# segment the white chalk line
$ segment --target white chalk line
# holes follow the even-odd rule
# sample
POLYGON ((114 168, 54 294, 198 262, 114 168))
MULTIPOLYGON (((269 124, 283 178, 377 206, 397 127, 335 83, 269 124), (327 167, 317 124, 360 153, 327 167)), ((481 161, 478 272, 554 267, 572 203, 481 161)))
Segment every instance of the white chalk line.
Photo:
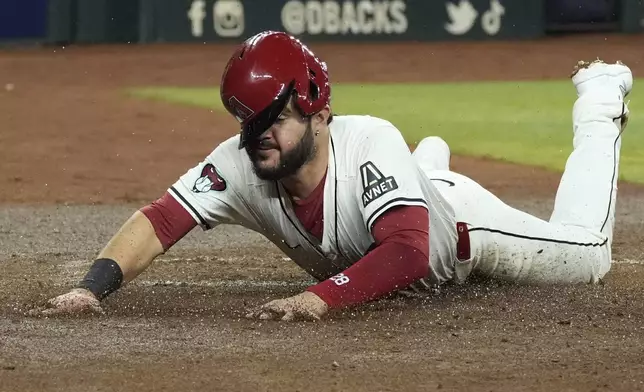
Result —
MULTIPOLYGON (((224 288, 275 288, 298 287, 310 285, 314 281, 301 281, 257 280, 245 280, 240 279, 236 280, 213 280, 191 281, 161 280, 145 280, 132 282, 133 285, 150 287, 151 286, 195 287, 224 288)), ((612 262, 615 264, 640 265, 644 265, 644 261, 640 260, 634 260, 626 259, 612 262)), ((185 259, 178 258, 174 261, 189 260, 185 259)))
POLYGON ((190 281, 158 280, 150 280, 134 281, 130 284, 133 286, 158 287, 158 286, 167 287, 200 287, 232 289, 237 288, 279 288, 302 287, 311 285, 314 281, 300 281, 256 280, 252 280, 224 280, 190 281))
POLYGON ((626 259, 622 260, 617 260, 613 261, 613 264, 617 264, 636 265, 644 265, 644 260, 626 259))
MULTIPOLYGON (((239 260, 239 257, 200 256, 198 257, 160 257, 155 260, 154 263, 174 262, 183 262, 206 261, 214 261, 216 260, 228 262, 234 262, 239 260)), ((613 260, 612 264, 631 264, 644 265, 644 259, 640 260, 632 259, 624 259, 620 260, 613 260)), ((81 265, 90 263, 90 260, 71 260, 64 263, 65 267, 76 268, 81 265)), ((281 261, 293 261, 288 257, 282 257, 281 261)))
MULTIPOLYGON (((217 260, 227 262, 234 262, 238 261, 238 257, 226 257, 201 256, 197 257, 159 257, 153 263, 180 262, 188 263, 198 261, 203 261, 208 262, 217 260)), ((78 259, 80 260, 72 260, 66 261, 61 265, 65 273, 73 273, 78 271, 82 266, 91 262, 91 261, 78 259)), ((644 260, 628 259, 623 259, 621 260, 613 260, 612 264, 635 265, 644 265, 644 260)), ((292 261, 289 257, 282 257, 281 261, 292 261)))
MULTIPOLYGON (((161 256, 154 260, 154 263, 182 262, 186 263, 193 262, 207 262, 214 261, 235 262, 239 260, 239 257, 204 256, 190 257, 165 257, 161 256)), ((75 260, 67 260, 62 265, 63 269, 68 270, 75 270, 84 265, 92 263, 90 259, 77 259, 75 260)), ((623 259, 621 260, 613 260, 611 264, 641 265, 644 265, 644 259, 640 260, 634 259, 623 259)), ((293 261, 288 257, 281 257, 281 261, 293 261)))
MULTIPOLYGON (((152 287, 157 286, 164 287, 201 287, 229 289, 242 288, 279 288, 300 287, 310 285, 314 281, 294 281, 239 279, 235 280, 215 279, 210 280, 192 281, 164 280, 135 280, 129 284, 133 286, 139 286, 152 287)), ((80 277, 84 275, 86 271, 84 266, 91 263, 87 260, 70 260, 63 263, 59 276, 59 280, 64 282, 75 281, 80 277)), ((239 259, 235 257, 224 257, 201 256, 197 257, 159 257, 154 263, 177 262, 183 262, 187 263, 196 261, 205 262, 219 260, 229 262, 234 262, 239 259)), ((614 260, 612 264, 621 265, 644 265, 644 260, 628 259, 614 260)), ((287 257, 282 257, 283 262, 292 260, 287 257)))

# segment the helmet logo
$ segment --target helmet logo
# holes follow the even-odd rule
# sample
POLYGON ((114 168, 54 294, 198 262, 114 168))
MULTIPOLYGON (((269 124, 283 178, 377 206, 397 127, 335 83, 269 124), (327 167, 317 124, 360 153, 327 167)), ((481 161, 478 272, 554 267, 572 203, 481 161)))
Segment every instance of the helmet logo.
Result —
POLYGON ((247 106, 242 103, 239 99, 234 96, 231 96, 228 101, 229 104, 235 113, 235 116, 240 123, 242 123, 254 114, 254 111, 247 106))

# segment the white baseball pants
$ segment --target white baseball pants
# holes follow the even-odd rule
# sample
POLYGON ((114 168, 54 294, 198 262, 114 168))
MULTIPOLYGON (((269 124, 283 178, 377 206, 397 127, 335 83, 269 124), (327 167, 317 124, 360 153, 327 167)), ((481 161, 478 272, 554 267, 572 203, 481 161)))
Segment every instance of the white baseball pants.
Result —
POLYGON ((524 283, 597 283, 611 268, 611 247, 615 217, 615 208, 621 139, 621 131, 618 118, 626 108, 622 97, 608 90, 590 92, 577 99, 573 108, 573 150, 567 161, 555 199, 554 210, 548 222, 509 206, 471 179, 449 170, 449 148, 442 139, 435 137, 424 139, 412 154, 435 185, 454 207, 457 221, 466 223, 470 233, 471 259, 455 262, 456 281, 463 281, 471 274, 479 275, 524 283))

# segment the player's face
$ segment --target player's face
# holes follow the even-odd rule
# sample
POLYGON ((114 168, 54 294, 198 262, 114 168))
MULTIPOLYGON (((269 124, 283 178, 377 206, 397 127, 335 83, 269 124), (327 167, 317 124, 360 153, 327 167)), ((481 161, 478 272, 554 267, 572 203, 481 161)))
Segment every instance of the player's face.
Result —
POLYGON ((248 144, 246 150, 251 160, 255 174, 261 179, 270 180, 277 180, 294 175, 305 164, 315 156, 314 136, 310 119, 303 119, 290 102, 273 125, 255 141, 248 144))

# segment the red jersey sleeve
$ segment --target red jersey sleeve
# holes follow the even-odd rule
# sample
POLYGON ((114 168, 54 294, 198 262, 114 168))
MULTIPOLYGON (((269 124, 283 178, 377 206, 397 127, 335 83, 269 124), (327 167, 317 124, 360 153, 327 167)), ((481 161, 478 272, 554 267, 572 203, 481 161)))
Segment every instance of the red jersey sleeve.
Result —
POLYGON ((154 228, 155 232, 163 247, 164 251, 166 251, 195 227, 197 224, 191 214, 176 201, 167 191, 162 197, 140 209, 140 210, 150 221, 154 228))
POLYGON ((343 278, 333 277, 308 288, 308 291, 315 293, 333 309, 362 303, 373 300, 397 290, 403 289, 419 279, 426 277, 429 271, 429 218, 427 208, 418 206, 400 206, 392 208, 380 216, 373 225, 372 234, 375 239, 374 248, 353 265, 342 272, 343 278))

